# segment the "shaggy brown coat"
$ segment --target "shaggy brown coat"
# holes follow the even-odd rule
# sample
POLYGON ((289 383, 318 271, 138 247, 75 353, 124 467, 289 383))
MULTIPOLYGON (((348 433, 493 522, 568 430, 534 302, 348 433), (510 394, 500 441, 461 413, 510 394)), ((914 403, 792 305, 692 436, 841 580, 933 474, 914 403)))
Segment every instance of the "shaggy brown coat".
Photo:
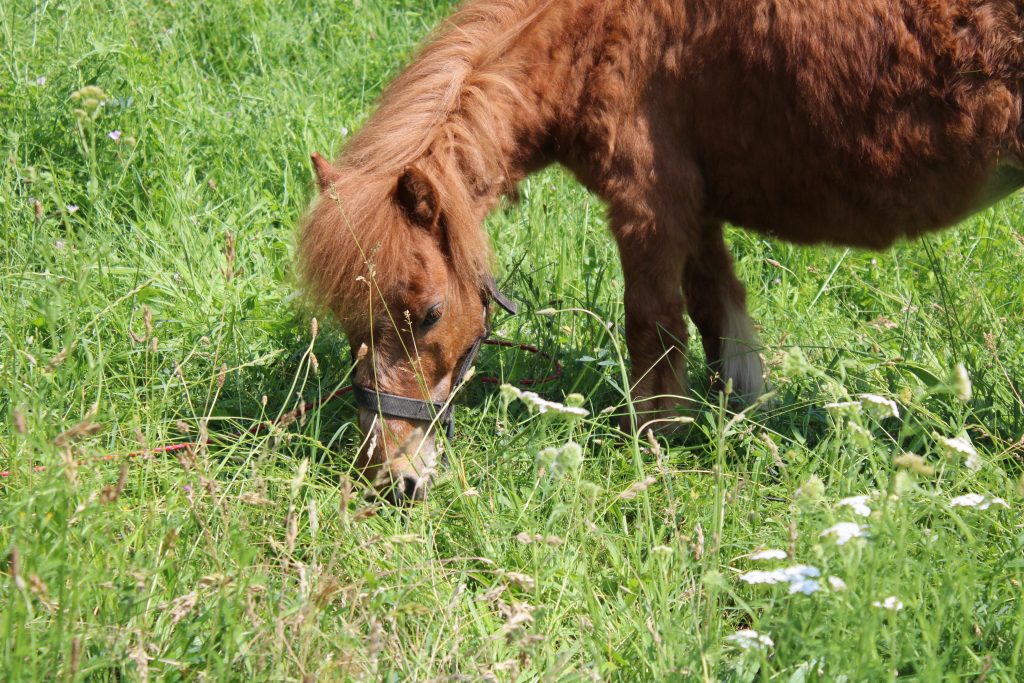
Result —
MULTIPOLYGON (((670 414, 686 397, 684 310, 698 327, 712 367, 748 397, 764 390, 755 337, 720 229, 725 221, 792 241, 883 248, 896 240, 946 226, 1023 185, 1021 112, 1024 69, 1024 5, 1012 0, 473 0, 449 20, 385 94, 377 111, 332 165, 315 158, 321 190, 304 224, 301 251, 312 286, 337 313, 354 345, 371 346, 370 363, 360 363, 356 380, 392 393, 444 401, 459 357, 483 327, 478 295, 490 273, 489 250, 481 222, 488 211, 527 174, 553 163, 563 164, 607 203, 625 277, 626 334, 634 371, 633 393, 648 419, 670 414), (435 302, 443 302, 445 320, 429 329, 418 322, 435 302)), ((360 419, 375 447, 363 448, 362 462, 422 488, 431 464, 408 448, 417 425, 365 415, 360 419)), ((429 434, 414 450, 434 452, 429 434)))

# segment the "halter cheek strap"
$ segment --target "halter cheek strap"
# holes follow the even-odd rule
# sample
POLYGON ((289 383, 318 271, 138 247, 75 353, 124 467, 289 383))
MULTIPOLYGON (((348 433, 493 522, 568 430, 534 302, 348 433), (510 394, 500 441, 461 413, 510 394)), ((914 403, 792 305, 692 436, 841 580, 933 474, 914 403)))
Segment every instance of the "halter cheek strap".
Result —
POLYGON ((513 300, 499 290, 493 278, 488 277, 485 282, 486 293, 492 299, 503 309, 512 316, 518 314, 518 304, 513 300))
MULTIPOLYGON (((448 439, 453 440, 455 436, 453 414, 453 406, 450 402, 440 403, 389 394, 355 384, 352 388, 357 405, 362 408, 387 417, 428 422, 437 419, 438 423, 444 425, 448 439)), ((487 320, 484 334, 476 339, 465 355, 453 380, 452 387, 453 392, 464 380, 490 330, 487 308, 488 300, 492 299, 507 312, 513 315, 517 313, 518 307, 515 302, 498 290, 493 280, 489 278, 485 284, 483 303, 487 320)))

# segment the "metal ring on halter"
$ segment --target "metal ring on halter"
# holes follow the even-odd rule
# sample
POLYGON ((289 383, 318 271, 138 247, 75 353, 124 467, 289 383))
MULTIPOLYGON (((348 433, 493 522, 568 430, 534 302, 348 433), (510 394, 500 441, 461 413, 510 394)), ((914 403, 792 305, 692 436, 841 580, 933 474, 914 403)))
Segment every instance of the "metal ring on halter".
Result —
MULTIPOLYGON (((384 416, 395 418, 428 422, 437 419, 438 423, 445 426, 447 438, 452 441, 455 436, 453 414, 454 410, 450 402, 440 403, 385 393, 356 384, 352 387, 357 406, 384 416)), ((465 355, 452 383, 452 392, 456 390, 471 368, 483 342, 490 332, 490 320, 488 304, 491 299, 509 313, 515 315, 519 310, 515 302, 498 290, 493 280, 489 279, 485 282, 485 290, 481 292, 485 313, 485 333, 476 339, 465 355)))

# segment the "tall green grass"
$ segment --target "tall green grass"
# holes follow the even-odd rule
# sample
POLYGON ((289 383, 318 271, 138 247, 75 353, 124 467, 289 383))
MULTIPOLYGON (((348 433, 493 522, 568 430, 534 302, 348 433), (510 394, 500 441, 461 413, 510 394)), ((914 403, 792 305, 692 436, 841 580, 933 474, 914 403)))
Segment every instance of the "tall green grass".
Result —
MULTIPOLYGON (((502 207, 489 221, 509 291, 526 304, 520 316, 497 318, 499 335, 540 344, 567 364, 563 380, 542 390, 554 401, 582 393, 591 416, 576 421, 537 415, 494 390, 471 386, 457 414, 459 439, 449 447, 451 465, 425 505, 403 511, 368 504, 351 469, 353 407, 343 400, 259 435, 236 434, 347 383, 348 349, 326 320, 315 338, 293 274, 293 229, 312 191, 307 152, 335 150, 369 113, 375 96, 450 2, 86 2, 17 0, 0 5, 0 465, 13 475, 0 482, 0 674, 2 680, 778 680, 1020 680, 1024 666, 1024 531, 1020 514, 1024 423, 1021 201, 1015 196, 956 229, 881 254, 798 248, 735 230, 728 235, 765 344, 777 398, 761 412, 736 415, 711 398, 684 436, 672 442, 622 439, 604 408, 622 404, 621 278, 600 205, 557 170, 527 180, 519 204, 502 207), (104 461, 98 458, 177 442, 185 437, 206 442, 196 453, 104 461), (862 393, 893 400, 899 417, 861 406, 862 393), (980 469, 942 444, 957 437, 977 451, 980 469), (966 493, 1005 500, 985 509, 951 504, 966 493), (828 528, 853 523, 862 536, 840 546, 828 528), (970 398, 952 370, 960 363, 974 383, 970 398), (785 559, 754 560, 752 552, 779 549, 785 559), (773 570, 803 565, 801 581, 773 570)), ((548 371, 543 359, 488 349, 479 369, 513 381, 548 371)), ((692 344, 692 374, 698 395, 705 390, 699 344, 692 344)))

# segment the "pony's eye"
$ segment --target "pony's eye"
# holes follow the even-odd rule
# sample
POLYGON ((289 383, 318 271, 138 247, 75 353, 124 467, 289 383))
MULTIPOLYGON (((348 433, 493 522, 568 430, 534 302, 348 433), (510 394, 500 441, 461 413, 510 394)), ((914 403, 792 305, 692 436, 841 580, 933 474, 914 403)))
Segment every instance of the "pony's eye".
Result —
POLYGON ((443 313, 441 304, 436 304, 427 311, 422 323, 424 328, 429 328, 439 322, 443 313))

